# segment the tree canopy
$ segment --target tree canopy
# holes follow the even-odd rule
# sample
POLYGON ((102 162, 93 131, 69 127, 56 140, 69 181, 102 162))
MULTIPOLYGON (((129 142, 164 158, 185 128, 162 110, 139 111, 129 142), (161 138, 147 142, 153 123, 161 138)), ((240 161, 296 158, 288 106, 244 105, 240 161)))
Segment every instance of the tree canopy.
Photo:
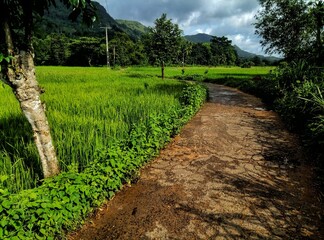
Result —
POLYGON ((314 1, 294 0, 258 0, 263 8, 256 14, 256 21, 255 25, 256 29, 256 33, 262 37, 261 44, 265 49, 267 53, 276 53, 283 54, 287 60, 298 59, 312 59, 318 63, 323 62, 323 32, 324 14, 323 1, 321 0, 314 1))
POLYGON ((144 41, 145 49, 149 57, 150 63, 155 64, 163 62, 168 62, 173 63, 177 61, 180 53, 181 47, 181 40, 182 40, 181 36, 182 32, 177 24, 172 23, 172 19, 167 19, 167 15, 164 13, 161 17, 155 20, 155 26, 149 29, 148 33, 144 37, 144 41))
POLYGON ((212 64, 215 65, 234 65, 237 60, 237 53, 235 49, 232 45, 232 41, 225 37, 218 37, 214 36, 211 40, 211 52, 213 57, 212 58, 212 64))

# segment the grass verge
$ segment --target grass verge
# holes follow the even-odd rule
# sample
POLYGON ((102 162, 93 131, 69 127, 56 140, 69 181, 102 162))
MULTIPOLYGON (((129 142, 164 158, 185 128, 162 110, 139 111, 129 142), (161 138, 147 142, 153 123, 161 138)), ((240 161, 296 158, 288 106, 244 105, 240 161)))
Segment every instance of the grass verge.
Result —
POLYGON ((187 84, 181 96, 181 109, 170 108, 165 114, 153 114, 139 125, 133 126, 128 139, 122 140, 109 147, 97 151, 91 164, 81 172, 73 171, 63 173, 56 177, 44 180, 43 184, 37 188, 22 191, 16 194, 11 194, 5 190, 0 190, 0 239, 53 239, 58 236, 62 237, 65 231, 74 229, 81 224, 84 218, 96 207, 103 203, 104 199, 109 199, 121 188, 122 184, 131 181, 136 175, 138 168, 151 159, 180 129, 196 112, 205 100, 206 96, 206 89, 200 85, 194 84, 187 84))

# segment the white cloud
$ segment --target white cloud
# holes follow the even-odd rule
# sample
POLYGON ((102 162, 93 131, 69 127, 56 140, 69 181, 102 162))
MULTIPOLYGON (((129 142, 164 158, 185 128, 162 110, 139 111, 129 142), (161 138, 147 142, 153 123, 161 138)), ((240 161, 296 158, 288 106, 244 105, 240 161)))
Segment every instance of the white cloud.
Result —
POLYGON ((228 18, 227 17, 227 22, 230 23, 231 23, 232 27, 238 30, 241 28, 248 27, 250 28, 254 20, 254 17, 256 13, 254 11, 252 12, 245 13, 238 15, 232 16, 228 18))
POLYGON ((212 28, 208 28, 202 29, 203 28, 199 28, 195 30, 194 29, 194 34, 200 33, 211 34, 213 29, 212 28))
POLYGON ((98 0, 104 6, 108 5, 108 11, 111 16, 118 19, 126 19, 138 21, 148 26, 153 26, 155 20, 163 13, 167 13, 168 18, 173 19, 184 32, 185 35, 195 34, 200 32, 218 36, 226 36, 241 48, 254 53, 263 54, 258 37, 254 35, 254 28, 252 24, 256 13, 259 8, 258 0, 144 0, 124 0, 120 1, 110 0, 98 0))
POLYGON ((235 35, 227 35, 228 38, 232 40, 233 44, 237 45, 238 46, 244 50, 251 50, 255 48, 255 39, 250 38, 249 36, 245 36, 241 34, 237 34, 235 35))
POLYGON ((195 25, 201 14, 200 12, 194 11, 196 12, 192 12, 187 19, 182 22, 179 23, 179 25, 182 29, 192 26, 190 25, 195 25))

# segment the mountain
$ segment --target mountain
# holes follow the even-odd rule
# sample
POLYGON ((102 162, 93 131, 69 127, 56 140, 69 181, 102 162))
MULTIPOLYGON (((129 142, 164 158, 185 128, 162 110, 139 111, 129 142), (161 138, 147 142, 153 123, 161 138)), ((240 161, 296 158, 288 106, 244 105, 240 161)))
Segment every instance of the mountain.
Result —
POLYGON ((48 12, 45 12, 43 18, 39 20, 36 24, 36 36, 40 37, 45 36, 52 33, 64 34, 67 36, 97 36, 103 37, 105 29, 101 28, 107 26, 111 28, 109 31, 109 35, 114 34, 114 32, 124 32, 128 34, 131 38, 137 39, 144 26, 140 28, 139 24, 131 24, 119 23, 107 13, 106 9, 101 5, 97 2, 93 2, 97 10, 97 15, 98 19, 94 23, 92 27, 85 26, 81 21, 81 16, 75 23, 68 19, 71 9, 66 8, 61 1, 56 1, 56 6, 51 6, 48 12))
POLYGON ((117 19, 116 21, 119 25, 125 32, 131 36, 136 37, 134 38, 139 39, 143 34, 147 33, 149 28, 145 26, 139 22, 136 21, 126 20, 117 19))
MULTIPOLYGON (((239 57, 243 59, 250 59, 255 57, 259 57, 260 59, 265 60, 272 62, 278 61, 282 59, 275 57, 271 57, 260 55, 259 55, 245 51, 239 48, 238 46, 234 45, 235 50, 236 50, 239 57)), ((206 34, 202 33, 199 33, 195 35, 186 35, 185 38, 186 39, 191 42, 196 43, 209 43, 213 36, 211 35, 206 34)))
POLYGON ((236 45, 234 45, 235 50, 236 50, 239 57, 245 59, 250 59, 256 57, 258 57, 262 60, 266 60, 272 62, 278 61, 282 59, 280 58, 271 56, 267 56, 259 55, 245 51, 241 49, 236 45))
POLYGON ((199 33, 195 35, 188 35, 184 36, 185 38, 186 39, 191 42, 196 43, 209 43, 212 38, 212 36, 207 34, 201 33, 199 33))
POLYGON ((243 49, 241 49, 236 45, 234 45, 235 50, 236 50, 239 57, 245 59, 249 59, 254 57, 258 55, 242 50, 243 49))

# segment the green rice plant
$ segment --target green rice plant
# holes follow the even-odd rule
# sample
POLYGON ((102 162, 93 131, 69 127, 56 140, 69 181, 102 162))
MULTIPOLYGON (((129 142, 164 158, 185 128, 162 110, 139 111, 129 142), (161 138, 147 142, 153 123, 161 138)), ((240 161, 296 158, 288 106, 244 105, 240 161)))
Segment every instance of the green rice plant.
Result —
MULTIPOLYGON (((196 84, 186 84, 181 102, 181 108, 169 107, 167 111, 150 114, 145 120, 133 125, 127 139, 117 141, 109 147, 96 151, 93 157, 93 161, 79 174, 72 164, 70 171, 62 173, 52 178, 45 179, 40 187, 21 191, 16 194, 11 194, 7 191, 0 189, 0 239, 48 239, 63 238, 66 231, 75 229, 94 208, 99 206, 107 199, 112 198, 125 182, 129 182, 137 178, 138 169, 154 156, 158 154, 159 149, 165 145, 173 134, 177 133, 184 123, 196 113, 206 98, 206 89, 196 84)), ((0 182, 6 181, 7 176, 0 176, 0 182)))
MULTIPOLYGON (((60 126, 53 129, 54 138, 59 154, 59 159, 65 158, 61 165, 80 164, 81 169, 88 164, 92 157, 94 151, 103 147, 107 146, 117 140, 127 138, 131 125, 144 120, 153 112, 163 112, 171 105, 179 105, 174 95, 176 92, 181 90, 182 84, 173 81, 170 83, 159 83, 155 79, 151 80, 145 79, 146 84, 149 80, 149 88, 145 88, 143 80, 137 80, 126 78, 121 81, 98 81, 94 79, 90 82, 83 82, 78 88, 77 93, 69 89, 76 87, 71 77, 71 82, 61 89, 62 93, 65 97, 62 101, 56 102, 55 96, 49 95, 44 100, 49 106, 49 121, 54 125, 60 126), (168 92, 164 90, 165 86, 170 86, 168 92), (60 153, 60 149, 64 149, 65 153, 60 153), (69 142, 64 138, 69 135, 69 142), (65 145, 69 145, 69 147, 62 147, 65 145)), ((53 90, 58 88, 57 84, 53 90)))
POLYGON ((6 179, 0 182, 0 189, 5 188, 9 188, 14 192, 35 186, 36 183, 40 176, 34 172, 39 171, 39 160, 35 146, 33 142, 31 128, 19 109, 19 105, 9 87, 2 85, 0 88, 0 164, 0 176, 6 179))
MULTIPOLYGON (((41 87, 45 90, 42 99, 47 109, 47 114, 54 142, 62 170, 66 171, 72 168, 76 168, 81 171, 92 162, 95 152, 108 147, 117 142, 128 138, 132 126, 147 120, 150 115, 167 112, 170 107, 180 108, 179 95, 185 84, 172 80, 163 81, 156 77, 136 78, 127 76, 124 69, 118 70, 108 70, 104 68, 79 68, 57 67, 38 67, 37 74, 41 87)), ((5 87, 0 90, 1 113, 0 118, 0 132, 1 136, 0 145, 0 176, 8 176, 0 188, 9 188, 12 193, 20 190, 37 186, 37 182, 42 178, 38 156, 32 137, 30 126, 23 116, 15 99, 9 88, 5 87)))

